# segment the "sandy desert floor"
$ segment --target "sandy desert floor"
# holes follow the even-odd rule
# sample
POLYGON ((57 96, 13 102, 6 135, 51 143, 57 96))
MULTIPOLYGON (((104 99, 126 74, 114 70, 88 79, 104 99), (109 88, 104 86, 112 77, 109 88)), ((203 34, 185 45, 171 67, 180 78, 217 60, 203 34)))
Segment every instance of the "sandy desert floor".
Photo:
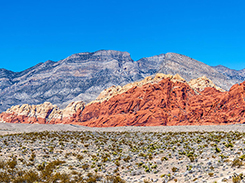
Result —
POLYGON ((177 126, 145 127, 125 127, 103 128, 93 128, 71 125, 10 124, 8 123, 0 123, 0 182, 20 182, 24 180, 28 180, 32 182, 146 182, 245 182, 245 125, 200 126, 177 126))
POLYGON ((224 132, 234 131, 245 132, 245 124, 229 125, 221 125, 199 126, 152 126, 142 127, 132 126, 120 127, 98 128, 93 128, 84 126, 74 125, 60 124, 56 125, 40 124, 24 124, 4 123, 0 123, 0 134, 2 135, 7 134, 29 132, 53 131, 114 131, 118 132, 123 131, 134 132, 138 131, 143 132, 184 132, 201 131, 205 131, 209 132, 214 131, 226 131, 224 132))

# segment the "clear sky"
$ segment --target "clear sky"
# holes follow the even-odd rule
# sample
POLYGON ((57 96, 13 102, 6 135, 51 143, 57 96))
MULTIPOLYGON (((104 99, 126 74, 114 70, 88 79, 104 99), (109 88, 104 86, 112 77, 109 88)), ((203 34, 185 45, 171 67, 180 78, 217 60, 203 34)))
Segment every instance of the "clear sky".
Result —
POLYGON ((234 69, 245 69, 245 0, 153 0, 149 1, 139 0, 124 0, 122 1, 112 0, 20 0, 5 1, 0 1, 0 68, 4 68, 15 71, 20 71, 28 68, 40 62, 44 62, 47 60, 57 61, 63 59, 72 54, 82 52, 91 52, 103 49, 109 49, 129 52, 134 60, 169 52, 179 53, 188 56, 212 66, 221 64, 234 69))

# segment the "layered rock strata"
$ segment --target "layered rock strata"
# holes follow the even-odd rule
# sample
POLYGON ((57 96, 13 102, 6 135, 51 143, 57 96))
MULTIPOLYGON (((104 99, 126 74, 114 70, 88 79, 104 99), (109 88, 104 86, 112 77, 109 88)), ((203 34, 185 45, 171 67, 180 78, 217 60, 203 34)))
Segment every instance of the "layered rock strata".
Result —
POLYGON ((125 92, 132 88, 133 87, 138 86, 136 87, 140 87, 146 84, 152 84, 156 83, 165 78, 170 78, 170 80, 174 82, 178 81, 183 82, 187 82, 178 74, 174 75, 168 75, 160 73, 157 73, 154 77, 150 76, 146 77, 145 79, 138 82, 135 82, 127 84, 123 86, 118 85, 118 86, 113 85, 107 89, 103 90, 100 94, 95 100, 88 104, 88 105, 96 102, 102 102, 106 100, 108 100, 114 96, 125 92))
POLYGON ((147 84, 140 87, 136 86, 121 94, 113 96, 110 100, 91 104, 86 106, 82 113, 79 124, 89 126, 109 127, 110 126, 152 126, 165 125, 169 126, 176 125, 215 125, 226 124, 245 123, 245 82, 233 86, 229 92, 221 92, 217 89, 208 87, 199 93, 195 92, 187 83, 181 82, 172 82, 168 77, 155 84, 147 84))
POLYGON ((63 123, 61 122, 67 120, 71 121, 74 117, 74 115, 79 113, 80 112, 84 109, 85 103, 81 101, 77 102, 73 102, 69 104, 66 108, 62 110, 58 107, 48 102, 38 105, 28 105, 28 104, 13 106, 7 110, 7 111, 0 114, 0 121, 4 122, 17 123, 27 123, 34 124, 32 123, 47 124, 52 124, 56 122, 63 123))
POLYGON ((231 79, 236 80, 240 80, 244 81, 245 79, 245 69, 239 70, 237 70, 231 69, 221 65, 217 65, 219 66, 214 66, 213 68, 224 75, 231 79))
POLYGON ((188 83, 192 88, 199 92, 203 91, 204 89, 208 87, 215 88, 217 90, 222 91, 220 92, 225 92, 225 90, 217 86, 209 79, 205 76, 195 79, 190 80, 188 83))
POLYGON ((184 55, 173 53, 167 53, 141 59, 137 61, 133 60, 128 52, 123 52, 111 50, 100 50, 95 52, 87 52, 74 54, 62 60, 55 62, 49 60, 43 63, 38 64, 21 72, 14 72, 4 69, 0 69, 0 112, 5 111, 12 106, 25 104, 36 105, 46 102, 50 102, 63 109, 72 101, 83 101, 89 103, 94 100, 103 90, 113 85, 123 85, 144 79, 146 77, 159 73, 174 75, 178 73, 187 81, 200 77, 204 75, 211 79, 215 85, 228 91, 233 84, 242 82, 242 77, 231 77, 225 73, 184 55))
POLYGON ((245 123, 245 82, 233 86, 229 91, 222 92, 223 90, 214 85, 208 78, 203 77, 187 82, 178 74, 174 76, 170 75, 158 74, 154 77, 148 77, 141 81, 133 83, 120 87, 112 87, 103 91, 95 101, 85 106, 83 102, 77 102, 69 104, 64 110, 60 110, 57 106, 47 103, 40 105, 33 106, 29 105, 15 106, 9 109, 0 115, 0 121, 15 123, 44 123, 57 124, 61 123, 68 124, 74 124, 95 127, 130 126, 154 126, 165 125, 169 126, 176 125, 205 125, 245 123))

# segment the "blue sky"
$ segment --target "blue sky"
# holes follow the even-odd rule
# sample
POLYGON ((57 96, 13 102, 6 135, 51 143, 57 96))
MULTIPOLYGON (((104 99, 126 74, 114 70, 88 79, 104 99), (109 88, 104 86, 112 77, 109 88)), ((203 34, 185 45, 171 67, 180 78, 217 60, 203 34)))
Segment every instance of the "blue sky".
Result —
POLYGON ((169 52, 173 52, 183 54, 210 65, 224 65, 233 69, 241 69, 245 68, 245 1, 239 0, 234 1, 224 0, 205 0, 201 1, 193 0, 154 0, 150 1, 126 0, 122 1, 108 0, 72 0, 68 1, 26 0, 19 1, 15 0, 9 1, 0 1, 0 68, 4 68, 15 71, 20 71, 28 68, 40 62, 44 62, 48 60, 58 61, 74 53, 85 52, 91 52, 103 49, 109 49, 129 52, 134 60, 169 52))

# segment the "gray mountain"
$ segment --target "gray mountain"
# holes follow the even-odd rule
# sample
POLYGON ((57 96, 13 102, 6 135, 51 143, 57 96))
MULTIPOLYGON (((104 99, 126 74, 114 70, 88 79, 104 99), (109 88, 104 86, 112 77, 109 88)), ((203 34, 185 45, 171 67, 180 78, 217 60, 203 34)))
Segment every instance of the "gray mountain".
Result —
POLYGON ((166 53, 165 56, 164 62, 161 63, 160 67, 161 68, 157 71, 166 74, 171 74, 173 75, 178 73, 180 75, 188 81, 194 78, 198 78, 204 76, 208 77, 210 79, 218 86, 226 90, 230 90, 228 89, 235 83, 239 82, 239 80, 233 78, 229 78, 226 76, 222 74, 213 68, 201 62, 180 54, 172 53, 166 53))
POLYGON ((238 80, 241 82, 245 80, 245 69, 239 70, 230 69, 224 66, 220 65, 216 66, 213 66, 214 69, 226 76, 231 79, 238 80))
POLYGON ((182 55, 173 53, 169 53, 141 59, 137 61, 132 60, 129 53, 109 50, 102 50, 91 53, 89 52, 75 54, 57 62, 51 61, 40 63, 28 69, 21 72, 14 72, 4 69, 0 69, 0 112, 5 110, 13 105, 20 105, 25 103, 30 104, 39 104, 46 101, 57 105, 62 108, 72 101, 77 101, 81 100, 87 103, 95 99, 102 90, 114 85, 122 85, 142 79, 147 76, 153 75, 158 72, 169 74, 174 74, 178 73, 187 80, 193 79, 205 75, 213 81, 218 86, 227 90, 234 84, 240 80, 229 77, 217 71, 213 68, 203 63, 182 55))

